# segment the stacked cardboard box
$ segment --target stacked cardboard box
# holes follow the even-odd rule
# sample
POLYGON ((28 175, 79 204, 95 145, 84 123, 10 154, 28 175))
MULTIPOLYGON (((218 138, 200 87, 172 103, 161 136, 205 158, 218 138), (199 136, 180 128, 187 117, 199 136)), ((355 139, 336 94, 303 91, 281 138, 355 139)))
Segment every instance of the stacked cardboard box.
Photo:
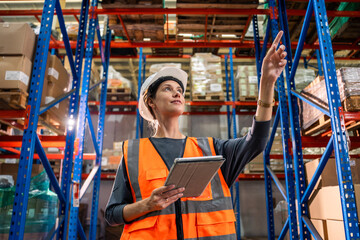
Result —
MULTIPOLYGON (((309 202, 309 211, 311 219, 315 227, 323 238, 325 240, 345 240, 344 225, 342 211, 340 193, 337 178, 335 159, 334 158, 330 158, 321 175, 316 185, 309 202)), ((350 162, 355 195, 356 205, 358 216, 360 213, 360 159, 352 159, 350 162)), ((319 159, 317 159, 305 164, 306 176, 307 183, 309 183, 319 163, 319 159)))
MULTIPOLYGON (((35 46, 35 35, 30 26, 26 23, 9 23, 5 22, 0 24, 0 91, 2 95, 4 91, 17 92, 18 96, 23 95, 27 96, 28 86, 31 76, 32 66, 32 62, 35 46)), ((18 104, 20 108, 25 108, 25 103, 18 104)), ((4 94, 8 96, 8 93, 4 94)))
MULTIPOLYGON (((358 111, 360 108, 360 68, 341 68, 337 70, 337 78, 339 87, 340 97, 343 106, 345 111, 358 111)), ((324 108, 328 108, 328 102, 325 81, 323 77, 317 77, 316 79, 303 89, 302 93, 310 98, 324 108)), ((306 103, 301 101, 301 112, 302 128, 306 130, 319 120, 324 118, 324 114, 320 111, 306 103)))
POLYGON ((102 159, 102 170, 105 171, 115 171, 117 170, 121 160, 123 154, 122 152, 122 148, 123 142, 114 142, 113 145, 113 149, 105 149, 103 150, 102 159))
POLYGON ((241 101, 256 101, 256 100, 258 96, 258 80, 256 66, 238 66, 237 68, 237 72, 235 78, 235 83, 237 95, 237 99, 241 101))
MULTIPOLYGON (((61 61, 58 57, 53 55, 49 55, 47 61, 48 69, 46 77, 44 81, 42 97, 42 104, 46 104, 51 102, 65 93, 69 91, 69 75, 63 65, 61 61)), ((65 124, 67 119, 68 111, 69 99, 65 99, 48 110, 47 113, 50 118, 54 119, 60 123, 58 124, 65 124)))
POLYGON ((190 63, 191 71, 191 90, 192 100, 196 101, 197 100, 216 100, 223 101, 224 99, 223 81, 221 71, 221 58, 210 53, 196 53, 191 59, 190 63))

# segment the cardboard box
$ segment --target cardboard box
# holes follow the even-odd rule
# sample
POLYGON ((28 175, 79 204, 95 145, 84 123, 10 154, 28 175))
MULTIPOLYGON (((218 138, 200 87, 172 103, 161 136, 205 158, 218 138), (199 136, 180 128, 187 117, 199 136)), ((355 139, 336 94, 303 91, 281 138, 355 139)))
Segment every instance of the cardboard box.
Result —
MULTIPOLYGON (((321 236, 323 240, 327 240, 328 239, 327 232, 326 222, 325 220, 317 219, 310 219, 312 223, 318 232, 320 236, 321 236)), ((311 239, 313 240, 314 238, 311 234, 311 239)))
MULTIPOLYGON (((19 164, 1 163, 0 164, 0 175, 9 175, 13 176, 14 182, 16 182, 18 172, 19 164)), ((32 168, 32 172, 31 177, 33 177, 41 173, 43 170, 44 169, 42 165, 40 164, 33 164, 32 168)))
POLYGON ((16 55, 20 56, 23 55, 27 57, 28 59, 32 60, 35 48, 35 41, 36 37, 35 34, 31 28, 28 23, 13 23, 5 22, 0 24, 0 55, 16 55))
POLYGON ((109 156, 108 159, 108 164, 113 165, 119 165, 122 158, 122 156, 109 156))
POLYGON ((24 92, 27 92, 28 86, 30 80, 32 68, 32 63, 27 57, 23 56, 0 56, 0 88, 5 89, 19 89, 24 92))
MULTIPOLYGON (((320 189, 315 190, 309 202, 309 210, 311 218, 320 219, 343 220, 340 196, 339 186, 327 186, 329 187, 324 187, 320 189)), ((360 184, 354 184, 354 188, 358 217, 360 214, 360 184)))
MULTIPOLYGON (((321 175, 320 176, 315 188, 319 188, 329 186, 337 186, 338 184, 336 167, 335 158, 329 158, 328 162, 325 167, 321 175)), ((360 184, 360 159, 355 159, 355 158, 350 160, 350 164, 351 172, 352 172, 353 184, 360 184)), ((316 159, 314 160, 309 162, 305 164, 306 180, 308 185, 311 180, 311 179, 315 172, 319 163, 320 159, 316 159)))
POLYGON ((326 220, 328 240, 346 240, 345 235, 344 227, 344 223, 343 221, 331 220, 326 220))
MULTIPOLYGON (((42 101, 42 105, 47 104, 51 102, 69 90, 69 75, 59 58, 54 55, 48 55, 47 68, 46 75, 43 87, 42 101)), ((51 108, 48 111, 49 116, 59 124, 65 123, 64 122, 68 116, 69 98, 62 101, 51 108)))
POLYGON ((48 58, 48 62, 49 64, 48 69, 48 73, 47 77, 48 83, 49 88, 56 87, 61 90, 62 90, 62 94, 63 93, 69 90, 69 75, 64 66, 58 57, 54 55, 50 55, 48 58))
MULTIPOLYGON (((334 186, 338 185, 337 175, 336 170, 335 159, 331 158, 330 158, 318 180, 317 184, 315 185, 315 189, 328 186, 334 186)), ((305 163, 305 167, 306 179, 307 185, 311 180, 311 179, 315 172, 319 163, 320 159, 315 159, 315 160, 305 163)))

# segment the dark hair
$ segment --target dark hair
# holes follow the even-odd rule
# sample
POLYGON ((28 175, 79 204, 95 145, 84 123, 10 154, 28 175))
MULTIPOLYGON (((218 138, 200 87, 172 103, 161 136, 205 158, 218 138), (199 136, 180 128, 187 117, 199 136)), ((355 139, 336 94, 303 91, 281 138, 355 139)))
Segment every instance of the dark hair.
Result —
POLYGON ((153 99, 155 98, 157 90, 161 83, 166 81, 170 80, 174 81, 178 83, 182 89, 183 93, 184 91, 184 87, 182 82, 178 79, 174 77, 170 76, 165 76, 159 78, 149 86, 147 91, 145 93, 144 97, 144 101, 146 106, 149 110, 154 119, 156 119, 155 115, 152 108, 148 105, 148 101, 150 98, 153 99))

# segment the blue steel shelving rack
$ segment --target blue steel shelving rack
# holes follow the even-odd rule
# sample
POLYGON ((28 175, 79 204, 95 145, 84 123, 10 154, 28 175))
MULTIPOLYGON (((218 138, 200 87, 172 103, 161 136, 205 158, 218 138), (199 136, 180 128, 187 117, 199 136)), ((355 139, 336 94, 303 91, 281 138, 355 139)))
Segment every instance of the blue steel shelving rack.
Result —
POLYGON ((85 65, 81 97, 79 107, 79 94, 81 74, 81 66, 84 53, 85 37, 89 7, 89 1, 83 0, 80 16, 80 21, 76 50, 75 61, 74 61, 59 0, 46 0, 44 4, 40 32, 37 45, 31 81, 23 135, 18 174, 16 185, 12 216, 9 234, 9 239, 23 239, 25 222, 34 152, 36 150, 50 180, 52 186, 60 201, 59 208, 59 225, 48 233, 48 238, 53 238, 57 233, 57 239, 77 239, 77 229, 82 240, 86 237, 77 215, 79 201, 93 179, 93 194, 91 214, 90 239, 96 239, 96 224, 98 208, 98 199, 100 180, 101 159, 106 98, 107 72, 109 61, 111 33, 107 26, 105 49, 99 44, 104 71, 102 80, 89 88, 90 72, 95 31, 100 42, 101 40, 98 19, 95 10, 99 2, 92 0, 90 22, 86 44, 85 65), (65 155, 61 182, 60 186, 53 172, 37 134, 37 127, 39 115, 55 105, 70 96, 69 121, 67 128, 65 155), (58 17, 63 38, 73 77, 73 83, 72 90, 40 108, 40 103, 46 67, 52 23, 55 10, 58 17), (96 154, 95 166, 80 189, 81 164, 86 117, 92 135, 96 154), (97 130, 97 139, 93 128, 87 104, 88 92, 102 84, 100 100, 101 104, 97 130), (75 148, 75 135, 80 148, 76 155, 74 175, 72 176, 73 155, 75 148), (68 224, 69 212, 71 225, 68 224), (78 118, 80 123, 76 129, 78 118), (69 236, 67 233, 69 227, 69 236))
MULTIPOLYGON (((235 94, 234 71, 233 66, 233 53, 232 48, 229 48, 229 54, 224 56, 225 69, 226 91, 226 101, 230 101, 229 92, 229 77, 230 79, 232 97, 231 101, 233 102, 231 110, 229 105, 226 106, 227 111, 228 137, 229 139, 233 138, 237 138, 236 112, 236 108, 235 103, 236 99, 235 94), (233 135, 231 133, 231 127, 232 125, 233 135), (230 72, 229 69, 229 65, 230 67, 230 72)), ((231 186, 231 192, 232 200, 234 207, 236 218, 236 226, 237 240, 241 240, 241 228, 240 205, 240 195, 239 182, 238 179, 235 183, 235 186, 231 186), (234 187, 235 189, 235 197, 234 194, 234 187)))
MULTIPOLYGON (((316 239, 322 239, 309 219, 307 202, 324 167, 334 149, 335 154, 339 185, 343 215, 345 235, 347 240, 360 239, 359 228, 354 195, 354 189, 350 169, 348 148, 343 110, 341 106, 334 59, 325 6, 325 2, 321 0, 310 0, 307 9, 293 63, 292 60, 291 51, 288 50, 286 73, 287 93, 287 102, 284 86, 283 76, 279 77, 277 88, 280 100, 269 142, 264 153, 264 162, 268 226, 268 239, 275 239, 271 179, 275 182, 288 204, 288 218, 278 239, 282 239, 290 227, 290 239, 310 239, 310 234, 316 239), (298 98, 323 112, 331 118, 332 135, 315 173, 308 186, 306 187, 299 118, 298 98), (329 106, 328 110, 321 108, 307 98, 296 92, 294 77, 301 55, 305 38, 313 12, 314 14, 319 41, 322 66, 318 65, 319 73, 324 73, 329 106), (286 190, 269 168, 269 154, 279 120, 281 121, 282 138, 286 179, 286 190), (294 162, 288 152, 288 144, 290 140, 289 127, 291 127, 291 138, 294 162), (297 201, 297 212, 298 224, 295 214, 295 197, 297 201), (282 114, 287 112, 287 103, 290 115, 282 114), (292 165, 295 172, 295 178, 292 173, 292 165)), ((272 12, 268 26, 263 48, 260 55, 260 46, 258 42, 256 48, 257 52, 256 57, 259 78, 261 62, 264 56, 270 27, 272 31, 272 36, 276 36, 278 30, 277 19, 277 8, 273 0, 268 3, 272 12)), ((290 38, 287 23, 287 16, 284 0, 279 0, 278 9, 281 28, 284 32, 282 43, 290 50, 290 38)), ((254 33, 257 27, 256 16, 254 16, 254 33)), ((317 54, 319 64, 320 63, 319 54, 317 54)), ((255 36, 256 42, 260 40, 255 36)))

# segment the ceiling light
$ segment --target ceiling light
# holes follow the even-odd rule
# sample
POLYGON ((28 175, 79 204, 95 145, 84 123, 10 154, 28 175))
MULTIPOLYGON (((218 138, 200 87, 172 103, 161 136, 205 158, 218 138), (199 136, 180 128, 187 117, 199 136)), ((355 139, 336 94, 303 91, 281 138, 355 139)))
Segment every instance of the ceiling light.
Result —
POLYGON ((180 35, 178 36, 189 37, 193 37, 193 34, 181 33, 177 35, 180 35))
POLYGON ((237 36, 233 34, 222 34, 222 37, 227 38, 237 38, 237 36))

